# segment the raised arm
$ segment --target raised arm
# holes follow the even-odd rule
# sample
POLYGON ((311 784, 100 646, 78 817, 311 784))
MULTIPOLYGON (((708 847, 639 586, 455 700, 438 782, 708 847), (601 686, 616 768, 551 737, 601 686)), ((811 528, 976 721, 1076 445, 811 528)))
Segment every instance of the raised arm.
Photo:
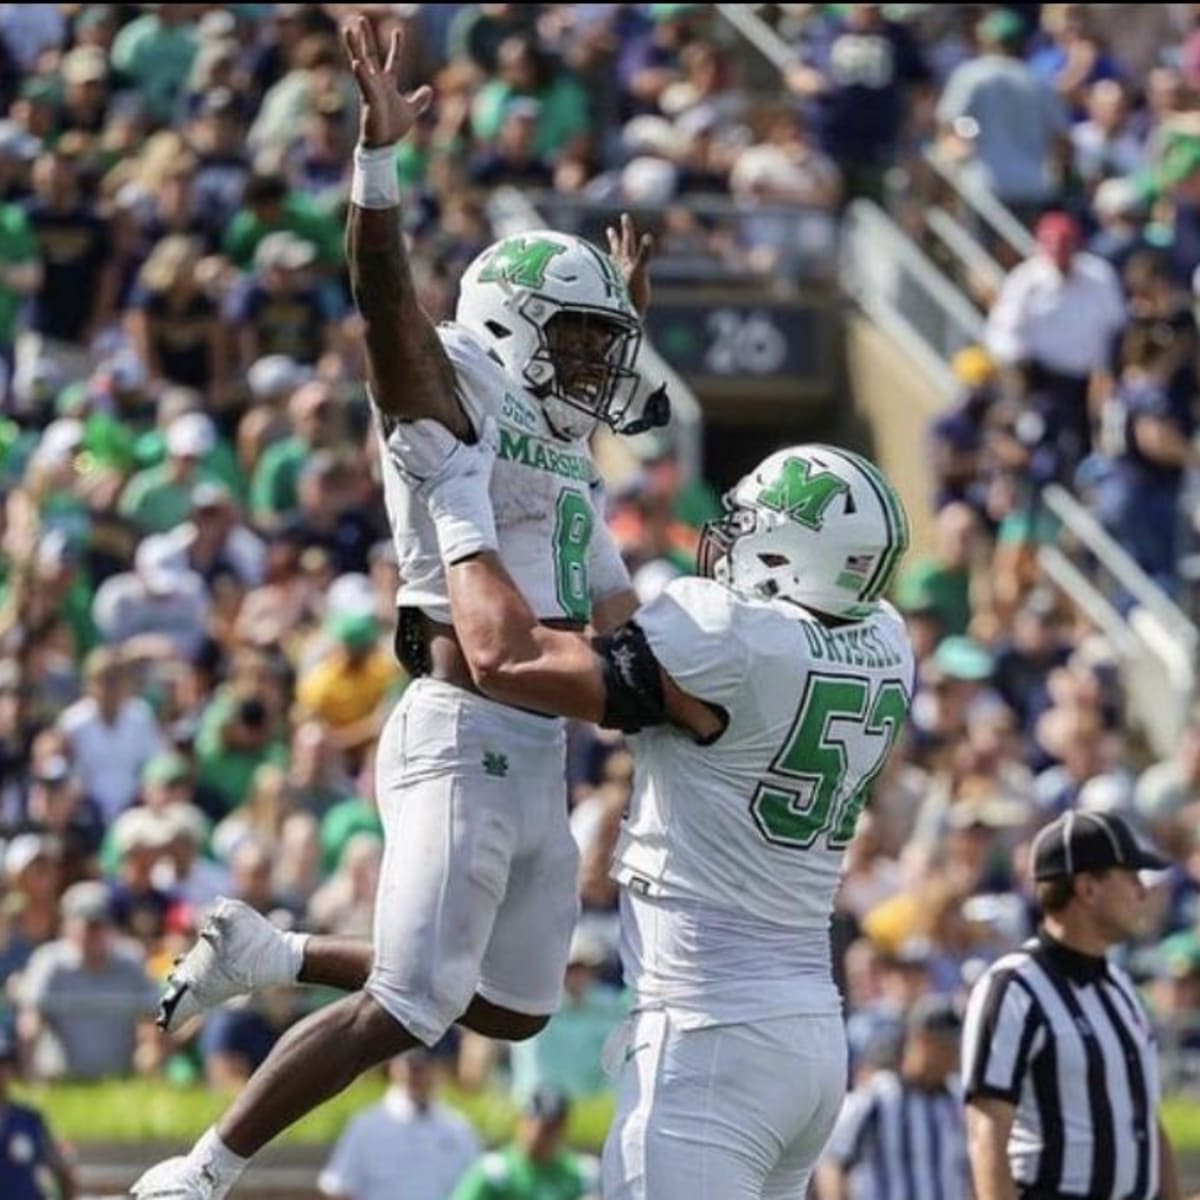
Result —
POLYGON ((431 88, 423 87, 405 96, 398 88, 403 40, 399 28, 393 33, 385 61, 381 59, 373 28, 367 17, 354 16, 343 27, 343 42, 361 97, 360 138, 355 154, 355 171, 347 228, 347 255, 352 292, 363 320, 369 380, 374 402, 383 414, 399 421, 435 417, 460 437, 474 437, 468 421, 455 395, 453 370, 430 319, 419 306, 402 231, 399 189, 394 166, 394 145, 408 134, 433 99, 431 88))

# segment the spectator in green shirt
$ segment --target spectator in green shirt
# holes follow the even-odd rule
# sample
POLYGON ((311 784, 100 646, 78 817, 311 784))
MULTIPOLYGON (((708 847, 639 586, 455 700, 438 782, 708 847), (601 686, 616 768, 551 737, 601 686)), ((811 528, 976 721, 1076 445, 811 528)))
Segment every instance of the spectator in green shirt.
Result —
POLYGON ((36 239, 23 209, 16 204, 2 204, 0 208, 0 362, 11 362, 11 351, 15 339, 17 320, 24 298, 38 291, 43 280, 36 239))
POLYGON ((237 695, 227 691, 217 695, 202 714, 195 745, 199 784, 221 796, 230 811, 243 804, 257 769, 268 762, 283 767, 287 764, 287 748, 273 729, 269 711, 261 698, 253 695, 237 695))
POLYGON ((606 949, 596 936, 583 928, 577 928, 571 942, 565 979, 563 1004, 544 1029, 532 1038, 511 1045, 512 1091, 519 1103, 533 1096, 540 1087, 557 1087, 573 1098, 603 1094, 610 1086, 602 1064, 602 1051, 607 1038, 628 1013, 628 1004, 622 992, 599 981, 598 972, 607 962, 606 949))
POLYGON ((575 79, 565 72, 556 72, 550 61, 538 48, 535 40, 527 35, 505 38, 499 49, 499 76, 481 88, 472 107, 472 126, 477 139, 490 143, 498 137, 510 101, 517 97, 530 97, 540 102, 533 150, 536 156, 552 161, 560 157, 581 158, 585 154, 589 128, 587 93, 575 79))
MULTIPOLYGON (((133 447, 134 461, 139 468, 145 469, 162 465, 167 457, 167 430, 184 414, 198 411, 201 400, 199 394, 187 388, 171 387, 160 394, 157 406, 157 421, 155 426, 136 437, 133 447)), ((212 449, 201 462, 199 470, 200 477, 221 483, 241 504, 248 496, 249 480, 232 446, 219 434, 213 442, 212 449)))
POLYGON ((525 1105, 515 1141, 503 1150, 487 1154, 463 1177, 450 1200, 582 1200, 599 1195, 598 1171, 595 1161, 573 1153, 563 1146, 569 1103, 563 1093, 549 1087, 538 1090, 525 1105))
POLYGON ((964 503, 955 502, 947 505, 938 513, 934 554, 911 563, 903 572, 897 584, 896 599, 900 609, 916 608, 931 609, 941 621, 944 635, 961 635, 966 633, 971 617, 971 574, 979 537, 978 519, 972 509, 964 503))
POLYGON ((299 506, 299 479, 306 463, 317 450, 334 448, 340 443, 342 433, 337 410, 327 384, 317 379, 304 385, 294 393, 289 403, 289 417, 292 428, 291 435, 274 443, 265 450, 255 470, 251 486, 251 508, 254 520, 265 527, 270 527, 299 506))
POLYGON ((134 82, 154 120, 166 123, 174 117, 179 98, 188 79, 197 46, 194 15, 188 6, 163 4, 128 24, 117 36, 112 47, 111 60, 113 67, 134 82))
POLYGON ((127 483, 119 501, 119 512, 146 533, 162 533, 188 520, 195 484, 203 477, 218 483, 201 466, 211 453, 217 441, 213 424, 203 413, 188 413, 177 418, 167 430, 165 441, 168 458, 163 463, 137 473, 127 483))
POLYGON ((376 808, 372 802, 362 797, 355 797, 335 804, 329 809, 322 820, 320 828, 320 839, 322 855, 322 870, 328 875, 336 871, 346 847, 354 837, 364 833, 383 839, 383 826, 376 808))
POLYGON ((269 234, 282 231, 290 232, 315 246, 322 267, 338 269, 342 261, 342 229, 336 219, 322 210, 309 197, 290 191, 283 174, 255 172, 246 182, 241 209, 234 216, 226 232, 224 249, 237 266, 246 270, 252 266, 256 249, 269 234))

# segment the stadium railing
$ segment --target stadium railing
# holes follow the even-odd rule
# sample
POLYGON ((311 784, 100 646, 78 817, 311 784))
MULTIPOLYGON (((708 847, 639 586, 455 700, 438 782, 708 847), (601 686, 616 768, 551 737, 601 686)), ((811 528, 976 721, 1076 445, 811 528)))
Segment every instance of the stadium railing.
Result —
MULTIPOLYGON (((1200 629, 1146 574, 1085 507, 1060 486, 1051 485, 1039 497, 1061 527, 1056 541, 1040 549, 1039 562, 1044 572, 1109 639, 1121 663, 1130 717, 1156 754, 1169 754, 1187 716, 1196 688, 1196 659, 1200 644, 1200 629)), ((947 361, 959 349, 982 338, 984 316, 885 212, 867 200, 850 205, 842 232, 841 276, 843 289, 876 324, 904 348, 948 406, 958 388, 947 361)))

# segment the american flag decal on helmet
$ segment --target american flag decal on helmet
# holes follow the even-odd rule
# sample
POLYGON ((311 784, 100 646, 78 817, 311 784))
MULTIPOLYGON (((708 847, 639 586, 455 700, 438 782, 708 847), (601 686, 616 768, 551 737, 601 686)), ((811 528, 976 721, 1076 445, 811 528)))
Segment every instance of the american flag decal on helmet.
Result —
POLYGON ((835 582, 837 586, 857 593, 862 587, 865 580, 873 568, 875 561, 875 556, 870 554, 848 555, 842 570, 835 582))

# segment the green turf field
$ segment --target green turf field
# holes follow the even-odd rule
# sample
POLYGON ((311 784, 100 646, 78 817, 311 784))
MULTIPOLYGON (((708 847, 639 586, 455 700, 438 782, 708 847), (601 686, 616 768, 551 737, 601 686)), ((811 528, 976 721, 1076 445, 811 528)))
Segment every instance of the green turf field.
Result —
MULTIPOLYGON (((92 1084, 65 1084, 19 1089, 18 1097, 43 1109, 57 1135, 71 1143, 191 1142, 228 1104, 228 1099, 200 1087, 177 1088, 158 1081, 137 1080, 92 1084)), ((381 1079, 363 1079, 285 1134, 283 1143, 321 1144, 333 1142, 349 1117, 378 1098, 385 1087, 381 1079)), ((510 1100, 500 1092, 467 1094, 447 1089, 443 1099, 466 1113, 490 1144, 502 1140, 512 1127, 516 1112, 510 1100)), ((1163 1108, 1167 1128, 1178 1150, 1200 1156, 1200 1099, 1176 1098, 1167 1100, 1163 1108)), ((611 1116, 612 1098, 600 1097, 575 1105, 570 1128, 571 1142, 584 1149, 599 1150, 611 1116)))

